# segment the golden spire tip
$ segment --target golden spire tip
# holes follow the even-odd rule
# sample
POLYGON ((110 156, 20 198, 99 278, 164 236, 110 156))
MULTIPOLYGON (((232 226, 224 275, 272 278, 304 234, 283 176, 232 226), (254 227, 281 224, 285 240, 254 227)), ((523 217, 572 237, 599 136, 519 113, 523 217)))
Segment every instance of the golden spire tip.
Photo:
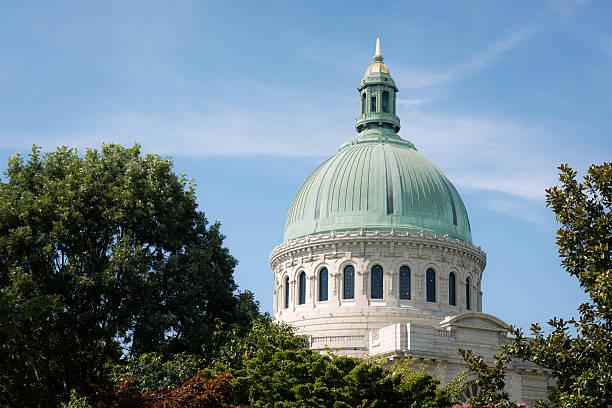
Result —
POLYGON ((377 38, 376 45, 376 49, 375 56, 381 56, 380 45, 380 40, 381 39, 377 38))

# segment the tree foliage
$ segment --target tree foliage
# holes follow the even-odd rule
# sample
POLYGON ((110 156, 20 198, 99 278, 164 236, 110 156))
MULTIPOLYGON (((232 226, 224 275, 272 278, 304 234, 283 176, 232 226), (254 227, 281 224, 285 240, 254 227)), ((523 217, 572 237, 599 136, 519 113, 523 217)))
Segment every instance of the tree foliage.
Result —
MULTIPOLYGON (((275 323, 265 317, 259 319, 248 331, 236 330, 237 326, 226 326, 215 333, 222 346, 214 356, 175 355, 165 359, 159 354, 151 353, 128 359, 107 374, 113 386, 107 390, 95 384, 82 384, 79 393, 87 398, 92 407, 130 407, 134 408, 193 407, 404 407, 432 408, 449 406, 458 396, 464 377, 459 377, 452 383, 444 387, 439 387, 439 381, 423 371, 413 369, 413 360, 405 359, 390 365, 385 358, 365 360, 337 356, 330 352, 326 356, 310 350, 305 339, 294 334, 294 329, 288 325, 275 323)), ((83 400, 75 393, 70 403, 83 404, 83 400)))
MULTIPOLYGON (((510 357, 531 361, 550 370, 558 382, 549 399, 560 407, 573 408, 585 407, 606 408, 612 404, 612 205, 612 163, 590 166, 582 183, 576 179, 577 173, 567 165, 560 165, 560 185, 546 190, 547 204, 553 211, 560 225, 556 241, 563 266, 569 274, 575 277, 590 299, 578 307, 579 317, 568 320, 553 318, 548 322, 550 329, 547 334, 538 324, 531 325, 531 338, 525 338, 521 329, 511 328, 512 340, 504 349, 504 355, 499 356, 498 362, 505 363, 510 357)), ((490 384, 490 379, 480 375, 481 380, 490 384)))
POLYGON ((169 358, 166 358, 161 354, 153 352, 137 356, 130 357, 126 359, 119 364, 114 364, 107 369, 106 377, 111 385, 117 384, 126 378, 130 378, 136 391, 141 392, 160 392, 177 387, 193 377, 205 368, 204 361, 200 356, 183 353, 173 355, 169 358))
POLYGON ((475 379, 467 384, 468 386, 472 384, 476 385, 479 390, 478 395, 471 399, 469 404, 457 405, 452 408, 521 408, 526 406, 522 403, 518 404, 509 400, 509 394, 504 390, 505 384, 505 368, 512 358, 502 351, 501 351, 494 356, 495 364, 490 365, 481 357, 476 355, 470 350, 459 349, 459 353, 467 363, 468 370, 475 379))
POLYGON ((229 369, 233 377, 232 388, 237 404, 244 404, 253 407, 377 407, 444 407, 450 405, 456 396, 451 387, 439 387, 439 381, 428 374, 412 369, 409 361, 388 368, 386 361, 361 359, 337 356, 332 353, 324 355, 309 349, 306 339, 294 335, 291 327, 264 320, 254 325, 250 332, 240 337, 225 336, 231 338, 212 361, 212 367, 229 369))
POLYGON ((110 143, 99 150, 90 149, 82 156, 72 149, 64 148, 44 154, 35 146, 27 158, 17 155, 11 156, 0 187, 0 362, 0 405, 52 406, 56 395, 66 395, 78 380, 102 381, 105 364, 118 360, 126 348, 131 356, 153 351, 197 353, 212 335, 216 318, 229 323, 245 322, 256 307, 248 294, 237 295, 233 274, 236 261, 224 246, 219 223, 209 225, 203 213, 197 210, 194 185, 184 177, 173 173, 171 160, 154 155, 141 156, 139 146, 125 148, 110 143))
POLYGON ((93 384, 83 388, 83 392, 89 397, 80 397, 74 390, 71 394, 71 399, 68 404, 63 404, 61 408, 122 408, 241 408, 232 404, 232 397, 230 389, 231 374, 227 373, 221 373, 216 377, 212 378, 203 372, 199 372, 192 377, 176 387, 164 388, 157 391, 147 390, 139 390, 132 377, 127 377, 121 380, 113 387, 112 391, 108 392, 93 384))

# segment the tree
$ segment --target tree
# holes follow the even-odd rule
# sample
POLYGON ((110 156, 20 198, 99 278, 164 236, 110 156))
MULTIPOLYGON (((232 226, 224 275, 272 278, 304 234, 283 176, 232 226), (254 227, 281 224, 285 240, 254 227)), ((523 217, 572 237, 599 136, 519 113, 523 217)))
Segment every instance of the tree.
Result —
POLYGON ((226 340, 212 361, 211 369, 229 370, 233 378, 231 382, 235 403, 255 407, 334 407, 338 408, 361 407, 410 407, 429 408, 449 406, 457 396, 452 390, 459 389, 454 383, 447 387, 439 387, 439 381, 428 374, 412 369, 408 360, 388 368, 385 360, 364 360, 330 354, 324 355, 309 349, 307 341, 303 338, 295 335, 292 327, 282 324, 277 324, 265 319, 257 323, 245 336, 234 337, 231 328, 221 335, 226 340))
POLYGON ((561 185, 546 189, 547 205, 553 210, 560 225, 556 241, 563 266, 569 274, 576 277, 590 299, 578 307, 579 318, 566 321, 554 318, 549 321, 550 332, 546 334, 538 324, 531 325, 532 338, 526 339, 520 329, 511 328, 512 340, 504 349, 504 354, 500 358, 502 363, 510 358, 517 358, 530 361, 549 369, 557 380, 557 384, 549 399, 560 407, 573 408, 583 407, 608 408, 612 403, 612 162, 601 165, 591 165, 582 183, 576 180, 577 173, 567 165, 559 166, 561 185))
POLYGON ((136 391, 143 393, 148 391, 157 392, 162 392, 172 388, 178 387, 186 381, 192 378, 201 371, 205 369, 204 363, 201 357, 184 353, 174 355, 166 358, 162 355, 158 353, 146 353, 139 356, 136 356, 125 359, 119 364, 112 365, 106 372, 106 376, 110 384, 114 385, 126 378, 130 378, 136 391))
POLYGON ((247 408, 249 407, 232 405, 232 396, 230 390, 231 375, 227 373, 222 373, 212 378, 203 372, 199 372, 179 385, 155 391, 139 389, 132 378, 127 377, 118 382, 110 393, 93 384, 83 391, 90 394, 87 398, 81 397, 72 389, 71 398, 68 404, 62 404, 61 408, 247 408))
POLYGON ((482 357, 476 355, 470 350, 459 349, 459 353, 467 363, 468 372, 476 379, 465 384, 468 386, 474 385, 481 388, 478 393, 469 403, 454 406, 451 408, 525 408, 525 403, 518 404, 509 400, 509 394, 504 390, 505 384, 505 367, 513 359, 502 351, 498 352, 494 357, 495 362, 492 366, 486 363, 482 357))
POLYGON ((125 351, 131 355, 154 351, 166 353, 183 352, 196 353, 211 336, 217 319, 231 323, 245 322, 257 307, 249 294, 237 294, 233 274, 236 261, 224 246, 219 222, 209 225, 205 215, 197 209, 193 182, 172 172, 172 160, 154 155, 141 156, 138 144, 130 149, 109 143, 99 150, 88 149, 82 157, 74 149, 64 148, 43 155, 36 145, 26 159, 18 154, 9 159, 4 181, 0 182, 0 362, 0 405, 56 406, 57 396, 65 396, 78 380, 101 381, 106 363, 118 360, 125 351))

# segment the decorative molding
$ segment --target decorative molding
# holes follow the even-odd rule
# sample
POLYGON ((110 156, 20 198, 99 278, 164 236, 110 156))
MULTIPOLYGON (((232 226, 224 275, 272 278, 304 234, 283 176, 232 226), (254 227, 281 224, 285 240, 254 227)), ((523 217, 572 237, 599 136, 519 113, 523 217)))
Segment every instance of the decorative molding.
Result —
POLYGON ((365 340, 365 336, 354 335, 356 336, 333 336, 311 337, 311 346, 312 346, 318 343, 324 345, 324 344, 335 343, 358 342, 362 342, 365 340))
POLYGON ((478 247, 464 241, 447 237, 439 237, 433 234, 390 231, 370 231, 361 230, 355 231, 334 232, 312 235, 288 241, 275 247, 270 254, 270 263, 273 270, 280 264, 289 261, 290 266, 296 257, 309 255, 318 250, 331 247, 334 255, 338 256, 338 245, 359 245, 362 255, 365 251, 365 246, 391 245, 395 248, 410 246, 418 248, 418 256, 423 257, 423 249, 433 250, 440 253, 444 258, 454 255, 472 260, 483 270, 486 264, 486 254, 478 247))

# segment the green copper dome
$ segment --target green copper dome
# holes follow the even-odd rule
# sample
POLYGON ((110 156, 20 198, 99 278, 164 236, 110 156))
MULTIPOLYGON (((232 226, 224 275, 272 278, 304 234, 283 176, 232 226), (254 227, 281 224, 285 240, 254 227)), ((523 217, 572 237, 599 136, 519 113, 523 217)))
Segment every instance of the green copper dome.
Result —
MULTIPOLYGON (((284 241, 304 236, 332 231, 367 230, 388 230, 420 232, 452 237, 471 243, 471 233, 467 212, 461 198, 452 184, 440 170, 415 149, 413 144, 400 138, 396 133, 399 128, 399 119, 395 114, 395 95, 397 89, 388 72, 378 71, 374 74, 369 69, 359 89, 361 104, 360 114, 355 125, 359 133, 357 137, 343 145, 337 153, 319 166, 307 179, 298 191, 292 203, 286 221, 284 241)), ((378 44, 374 63, 383 63, 378 44)))

